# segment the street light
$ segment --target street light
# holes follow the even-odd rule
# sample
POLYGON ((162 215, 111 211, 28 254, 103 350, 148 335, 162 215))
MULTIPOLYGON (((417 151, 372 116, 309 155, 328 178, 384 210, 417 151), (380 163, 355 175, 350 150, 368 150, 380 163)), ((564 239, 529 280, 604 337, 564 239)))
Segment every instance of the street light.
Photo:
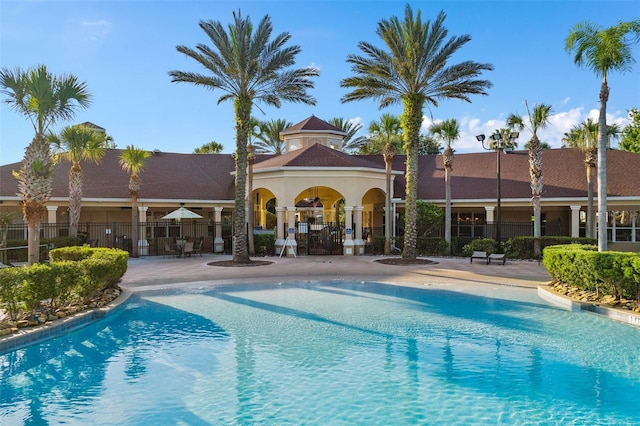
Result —
POLYGON ((512 152, 516 144, 516 140, 519 136, 519 132, 511 132, 507 129, 502 129, 489 136, 490 141, 487 147, 485 144, 485 135, 483 134, 476 136, 477 141, 481 142, 482 146, 485 150, 496 150, 497 176, 497 196, 496 227, 496 239, 498 244, 498 248, 500 252, 502 251, 501 238, 501 159, 500 154, 503 150, 506 153, 512 152))

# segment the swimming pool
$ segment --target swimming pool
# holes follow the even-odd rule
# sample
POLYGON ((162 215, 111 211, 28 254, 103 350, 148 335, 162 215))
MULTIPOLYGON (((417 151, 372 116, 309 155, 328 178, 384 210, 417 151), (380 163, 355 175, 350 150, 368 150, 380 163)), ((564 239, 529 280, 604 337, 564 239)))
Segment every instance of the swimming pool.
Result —
POLYGON ((586 313, 570 313, 547 305, 530 289, 490 285, 433 285, 411 288, 381 283, 332 281, 214 287, 135 294, 116 314, 64 336, 0 355, 0 425, 25 424, 272 424, 343 425, 366 424, 640 424, 640 330, 586 313))

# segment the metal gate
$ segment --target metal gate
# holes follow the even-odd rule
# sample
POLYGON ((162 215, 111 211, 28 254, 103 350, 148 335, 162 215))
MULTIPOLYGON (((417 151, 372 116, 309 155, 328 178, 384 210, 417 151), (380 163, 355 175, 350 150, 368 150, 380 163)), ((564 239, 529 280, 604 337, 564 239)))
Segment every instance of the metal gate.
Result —
POLYGON ((307 231, 297 233, 298 254, 310 255, 343 255, 343 227, 332 223, 314 224, 305 223, 297 229, 307 231))

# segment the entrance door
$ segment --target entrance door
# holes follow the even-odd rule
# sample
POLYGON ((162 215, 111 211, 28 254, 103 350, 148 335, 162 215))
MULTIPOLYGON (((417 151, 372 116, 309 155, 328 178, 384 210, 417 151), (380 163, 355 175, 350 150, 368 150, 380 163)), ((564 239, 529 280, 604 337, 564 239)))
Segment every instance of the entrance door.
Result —
POLYGON ((307 224, 306 228, 308 232, 297 234, 299 253, 301 248, 303 252, 305 246, 307 255, 343 255, 343 228, 333 223, 327 223, 317 224, 307 224))

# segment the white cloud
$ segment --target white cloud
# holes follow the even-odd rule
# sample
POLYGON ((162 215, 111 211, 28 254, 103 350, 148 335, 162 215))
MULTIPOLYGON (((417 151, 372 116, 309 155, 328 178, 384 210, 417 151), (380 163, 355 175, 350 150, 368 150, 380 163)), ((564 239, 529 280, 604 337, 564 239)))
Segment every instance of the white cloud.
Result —
POLYGON ((80 23, 80 29, 81 39, 84 41, 101 41, 105 39, 109 34, 111 29, 111 24, 107 20, 101 19, 103 20, 92 21, 82 20, 80 23))

